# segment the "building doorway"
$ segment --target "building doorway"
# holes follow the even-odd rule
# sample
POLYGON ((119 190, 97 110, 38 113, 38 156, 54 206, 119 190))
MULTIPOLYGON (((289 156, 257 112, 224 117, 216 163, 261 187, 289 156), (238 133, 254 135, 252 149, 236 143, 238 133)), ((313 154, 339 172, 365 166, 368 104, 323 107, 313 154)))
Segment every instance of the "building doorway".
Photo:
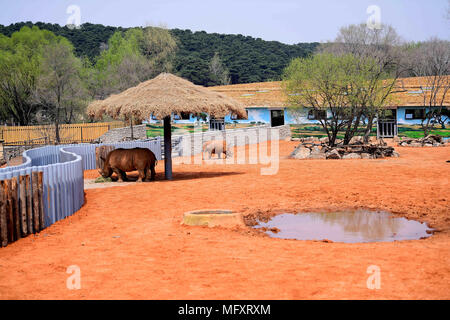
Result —
POLYGON ((377 138, 392 138, 398 135, 397 116, 397 109, 386 109, 379 113, 377 123, 377 138))
POLYGON ((224 118, 210 118, 209 125, 209 130, 214 131, 221 131, 225 130, 225 123, 224 118))
POLYGON ((284 110, 271 110, 271 127, 281 126, 285 124, 284 114, 284 110))

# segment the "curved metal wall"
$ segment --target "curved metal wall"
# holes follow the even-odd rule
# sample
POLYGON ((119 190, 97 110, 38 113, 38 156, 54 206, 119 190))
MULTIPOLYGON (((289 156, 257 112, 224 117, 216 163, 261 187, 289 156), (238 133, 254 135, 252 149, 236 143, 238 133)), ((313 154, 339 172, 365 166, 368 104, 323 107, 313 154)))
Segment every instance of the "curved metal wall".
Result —
POLYGON ((112 145, 117 148, 123 148, 127 149, 137 147, 148 148, 154 152, 157 159, 161 161, 161 141, 159 137, 155 139, 111 144, 85 144, 69 145, 47 146, 28 150, 23 153, 23 163, 17 166, 0 168, 0 180, 5 180, 24 175, 31 175, 32 172, 43 172, 45 225, 47 227, 59 220, 71 215, 80 209, 84 203, 84 190, 83 171, 96 168, 95 148, 104 145, 112 145))

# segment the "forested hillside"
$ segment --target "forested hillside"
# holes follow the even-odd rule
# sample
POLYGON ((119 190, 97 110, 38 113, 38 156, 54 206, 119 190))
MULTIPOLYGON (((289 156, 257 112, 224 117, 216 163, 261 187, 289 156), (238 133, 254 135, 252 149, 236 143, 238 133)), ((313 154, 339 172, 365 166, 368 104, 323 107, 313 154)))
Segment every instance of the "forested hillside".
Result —
MULTIPOLYGON (((170 31, 178 42, 178 49, 174 63, 175 73, 197 84, 206 85, 214 85, 219 84, 211 77, 210 68, 210 62, 217 52, 224 65, 228 69, 231 83, 245 83, 275 80, 279 80, 283 70, 292 58, 299 57, 305 57, 313 52, 318 43, 302 43, 294 45, 289 45, 274 41, 266 41, 247 36, 239 35, 210 34, 205 32, 194 32, 187 30, 174 29, 170 31)), ((100 53, 102 44, 106 44, 115 31, 127 29, 88 23, 83 24, 80 29, 70 29, 56 24, 23 22, 6 26, 0 25, 0 33, 9 36, 24 26, 32 27, 34 25, 65 37, 74 45, 75 53, 78 57, 87 57, 94 63, 100 53)))

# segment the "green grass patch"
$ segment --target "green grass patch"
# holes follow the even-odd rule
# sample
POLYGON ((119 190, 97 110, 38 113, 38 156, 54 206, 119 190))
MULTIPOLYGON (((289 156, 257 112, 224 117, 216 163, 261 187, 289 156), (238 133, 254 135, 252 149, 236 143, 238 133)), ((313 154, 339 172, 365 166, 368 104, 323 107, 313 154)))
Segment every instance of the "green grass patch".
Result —
MULTIPOLYGON (((425 133, 421 130, 414 131, 412 130, 403 130, 401 131, 399 127, 399 136, 402 137, 415 138, 413 139, 423 138, 425 133)), ((429 132, 429 134, 442 136, 443 137, 450 137, 450 129, 440 129, 436 130, 433 130, 429 132)))
MULTIPOLYGON (((321 126, 315 126, 310 124, 302 125, 291 125, 292 138, 316 137, 320 138, 327 137, 326 133, 321 126)), ((357 131, 356 135, 363 135, 366 127, 362 127, 357 131)), ((338 139, 344 139, 345 131, 340 131, 337 136, 338 139)), ((376 128, 372 128, 370 136, 376 136, 376 128)))
POLYGON ((105 178, 101 177, 97 177, 99 178, 96 178, 94 182, 97 183, 101 183, 112 182, 112 181, 111 177, 105 178))
MULTIPOLYGON (((317 126, 309 124, 302 125, 291 125, 292 138, 313 137, 319 137, 319 138, 327 136, 325 132, 321 126, 317 126)), ((423 131, 419 125, 406 126, 404 125, 398 125, 398 132, 400 137, 406 137, 415 139, 424 137, 423 131)), ((439 135, 443 137, 450 137, 450 129, 436 128, 430 132, 430 134, 439 135)), ((372 128, 370 136, 376 136, 377 131, 376 126, 372 128)), ((365 128, 361 127, 355 135, 363 135, 365 128)), ((340 131, 338 135, 338 139, 342 139, 345 133, 346 132, 340 131)))
MULTIPOLYGON (((147 128, 146 133, 146 138, 152 138, 160 136, 163 136, 164 132, 163 128, 163 124, 147 124, 146 127, 147 128)), ((196 132, 196 127, 192 124, 172 124, 171 131, 173 134, 192 133, 196 132)), ((226 129, 233 129, 250 127, 254 125, 248 124, 226 123, 226 129)), ((208 124, 203 124, 201 128, 202 132, 205 132, 209 130, 208 124)))

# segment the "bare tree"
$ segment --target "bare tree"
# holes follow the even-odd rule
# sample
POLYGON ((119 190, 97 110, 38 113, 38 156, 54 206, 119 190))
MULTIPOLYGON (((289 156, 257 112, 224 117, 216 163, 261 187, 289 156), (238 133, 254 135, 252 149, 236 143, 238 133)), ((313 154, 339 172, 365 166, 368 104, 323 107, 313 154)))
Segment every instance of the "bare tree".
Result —
POLYGON ((126 55, 117 67, 115 74, 113 76, 115 79, 116 84, 115 89, 116 91, 121 92, 140 83, 140 82, 148 80, 149 76, 154 70, 151 63, 147 59, 140 55, 126 55))
POLYGON ((415 76, 422 77, 421 82, 422 84, 419 93, 422 97, 425 110, 421 125, 424 131, 425 137, 433 128, 436 123, 440 123, 443 128, 445 128, 445 123, 450 120, 446 114, 445 98, 450 88, 450 41, 433 38, 421 44, 412 52, 410 59, 410 69, 415 76))
POLYGON ((323 52, 328 52, 337 55, 353 54, 359 61, 358 65, 361 66, 361 72, 365 74, 365 81, 358 83, 365 85, 362 87, 357 83, 353 83, 354 120, 348 126, 346 130, 346 140, 356 132, 361 123, 361 119, 366 118, 367 124, 364 133, 364 139, 367 142, 375 120, 379 113, 380 109, 386 105, 397 79, 405 69, 401 46, 402 40, 393 27, 388 25, 383 25, 378 29, 371 29, 364 23, 357 25, 351 25, 341 28, 334 42, 326 43, 318 49, 323 52), (366 68, 370 65, 370 69, 366 68))
POLYGON ((221 85, 226 85, 230 84, 231 81, 228 69, 224 66, 218 52, 217 51, 211 60, 209 66, 209 70, 212 77, 215 82, 221 85))
POLYGON ((448 4, 446 12, 445 18, 450 21, 450 0, 448 0, 448 4))

